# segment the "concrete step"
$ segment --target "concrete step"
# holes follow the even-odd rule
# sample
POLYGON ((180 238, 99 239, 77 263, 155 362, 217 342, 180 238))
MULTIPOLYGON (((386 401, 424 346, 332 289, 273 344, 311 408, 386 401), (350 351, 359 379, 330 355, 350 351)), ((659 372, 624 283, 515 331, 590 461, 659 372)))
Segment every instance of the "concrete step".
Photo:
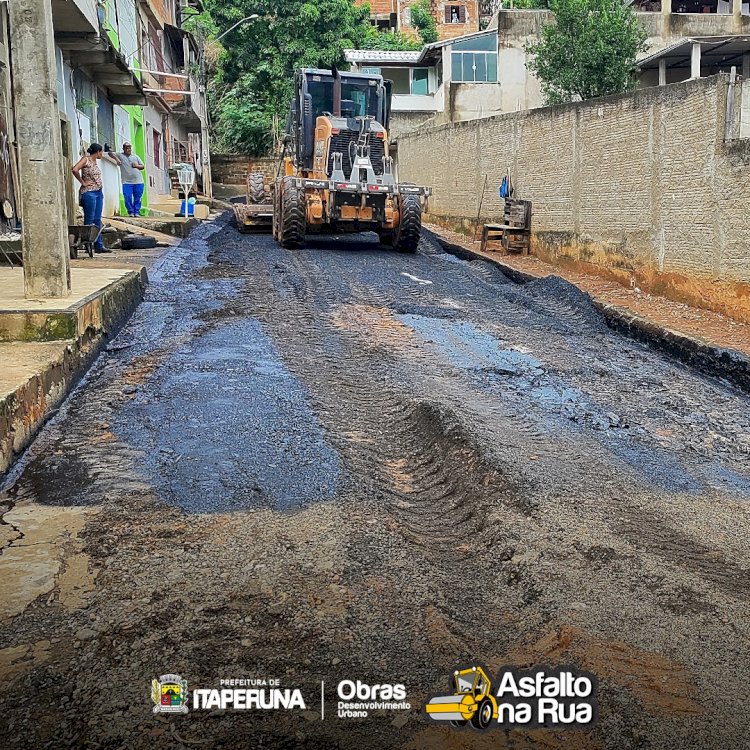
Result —
POLYGON ((145 270, 93 268, 89 269, 75 268, 71 270, 72 295, 63 299, 30 300, 24 297, 23 269, 19 268, 0 268, 0 342, 25 341, 49 341, 77 339, 93 332, 106 332, 117 326, 117 316, 120 310, 128 310, 128 316, 142 298, 146 283, 145 270))

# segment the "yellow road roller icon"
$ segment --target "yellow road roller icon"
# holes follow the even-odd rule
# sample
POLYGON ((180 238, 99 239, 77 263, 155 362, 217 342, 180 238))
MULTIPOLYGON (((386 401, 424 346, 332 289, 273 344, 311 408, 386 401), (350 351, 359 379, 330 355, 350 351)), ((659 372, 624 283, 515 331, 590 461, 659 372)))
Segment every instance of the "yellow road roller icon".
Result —
POLYGON ((498 715, 498 706, 495 698, 492 694, 491 681, 483 668, 476 666, 467 669, 454 671, 453 678, 455 693, 449 696, 437 696, 432 698, 425 707, 427 714, 435 721, 448 721, 453 727, 461 727, 469 723, 476 729, 485 730, 498 715))

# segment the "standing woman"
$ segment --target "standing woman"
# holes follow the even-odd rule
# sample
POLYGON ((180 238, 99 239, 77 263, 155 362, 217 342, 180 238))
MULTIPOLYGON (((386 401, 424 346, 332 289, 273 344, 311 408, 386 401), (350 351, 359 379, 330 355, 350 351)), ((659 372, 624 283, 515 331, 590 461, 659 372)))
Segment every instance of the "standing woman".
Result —
MULTIPOLYGON (((97 143, 93 143, 88 149, 87 154, 73 167, 72 172, 81 185, 80 192, 80 203, 84 212, 84 225, 96 225, 101 231, 103 204, 103 185, 101 171, 97 161, 103 157, 103 147, 97 143)), ((112 252, 105 249, 100 233, 95 244, 95 252, 99 253, 112 252)))

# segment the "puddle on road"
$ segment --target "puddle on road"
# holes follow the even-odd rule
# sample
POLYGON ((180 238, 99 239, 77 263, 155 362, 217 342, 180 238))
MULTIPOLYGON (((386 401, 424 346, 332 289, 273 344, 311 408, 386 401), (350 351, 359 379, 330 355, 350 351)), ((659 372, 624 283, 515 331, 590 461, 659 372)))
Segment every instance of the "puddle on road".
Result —
POLYGON ((121 439, 142 452, 144 469, 165 500, 190 512, 223 512, 257 507, 294 508, 334 496, 342 468, 337 452, 326 442, 323 430, 308 403, 308 393, 283 364, 279 354, 257 320, 249 319, 214 328, 169 358, 151 378, 149 387, 119 411, 111 427, 121 439))

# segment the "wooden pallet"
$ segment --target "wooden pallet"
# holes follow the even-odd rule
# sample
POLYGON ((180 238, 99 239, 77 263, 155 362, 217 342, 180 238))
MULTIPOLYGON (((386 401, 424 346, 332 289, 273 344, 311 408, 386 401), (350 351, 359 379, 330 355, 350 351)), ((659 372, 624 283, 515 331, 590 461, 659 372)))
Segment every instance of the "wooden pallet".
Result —
POLYGON ((488 243, 494 241, 500 241, 504 253, 520 253, 525 255, 529 253, 530 247, 532 203, 528 201, 506 198, 502 223, 485 224, 483 228, 481 250, 486 252, 488 243))

